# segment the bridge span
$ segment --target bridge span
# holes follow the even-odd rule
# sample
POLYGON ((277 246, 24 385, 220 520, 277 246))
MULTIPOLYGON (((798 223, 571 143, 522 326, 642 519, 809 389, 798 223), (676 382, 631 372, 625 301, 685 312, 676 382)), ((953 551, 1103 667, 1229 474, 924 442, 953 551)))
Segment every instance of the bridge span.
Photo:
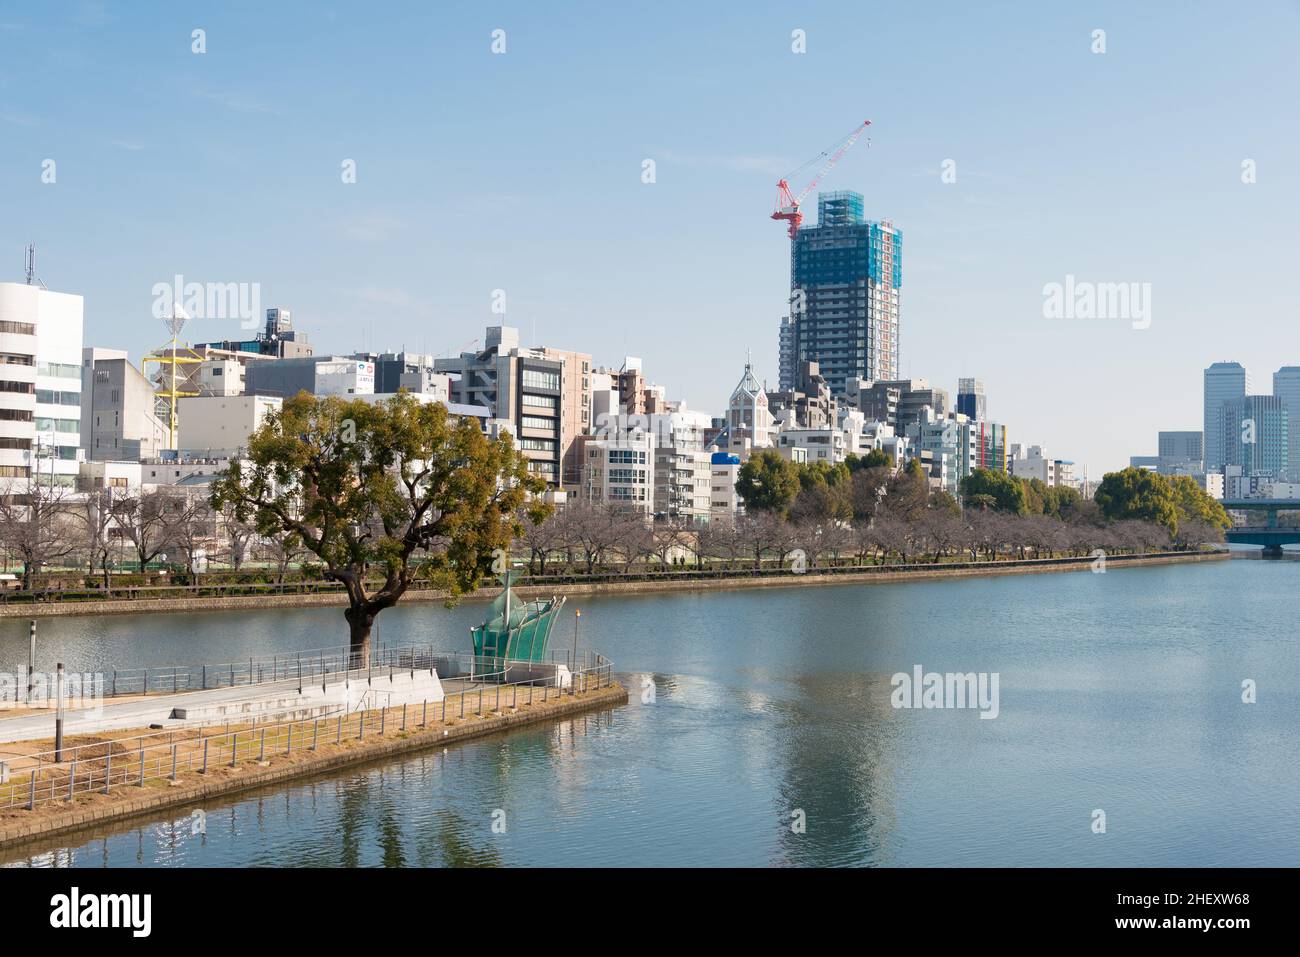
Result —
POLYGON ((1300 512, 1300 499, 1256 499, 1225 499, 1221 503, 1226 510, 1245 512, 1266 512, 1266 522, 1265 526, 1235 526, 1225 531, 1226 542, 1237 544, 1261 545, 1266 557, 1281 557, 1283 545, 1300 544, 1300 527, 1279 525, 1278 512, 1300 512))

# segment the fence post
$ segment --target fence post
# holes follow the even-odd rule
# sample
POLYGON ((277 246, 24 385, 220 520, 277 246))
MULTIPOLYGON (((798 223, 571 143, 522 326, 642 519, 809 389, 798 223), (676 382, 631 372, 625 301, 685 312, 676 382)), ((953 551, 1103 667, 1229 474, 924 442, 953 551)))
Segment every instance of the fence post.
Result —
POLYGON ((290 754, 292 750, 292 737, 293 725, 291 721, 288 727, 287 737, 286 754, 290 754))
POLYGON ((202 667, 202 684, 203 690, 206 690, 206 678, 207 666, 205 663, 202 667))
POLYGON ((387 706, 383 706, 381 709, 381 724, 380 733, 383 737, 386 727, 386 714, 387 706))
POLYGON ((106 794, 110 793, 111 773, 111 741, 107 746, 105 762, 106 779, 104 793, 106 794))
POLYGON ((460 718, 463 719, 464 718, 465 692, 463 689, 460 694, 460 718))
POLYGON ((70 768, 69 783, 68 801, 72 802, 75 788, 75 781, 77 762, 77 758, 74 757, 70 768))
POLYGON ((204 740, 204 745, 203 766, 200 773, 206 774, 208 763, 208 756, 210 739, 206 738, 204 740))
POLYGON ((260 740, 259 762, 265 762, 265 744, 266 730, 264 726, 261 731, 260 740))
POLYGON ((336 739, 336 744, 341 744, 341 740, 343 725, 343 715, 339 714, 336 739))
POLYGON ((529 687, 529 697, 528 704, 530 707, 533 703, 533 695, 534 685, 530 684, 529 687))
POLYGON ((33 771, 30 778, 30 784, 28 810, 34 810, 37 773, 33 771))
POLYGON ((407 714, 407 704, 403 702, 402 708, 401 731, 406 732, 407 714))
POLYGON ((422 717, 421 726, 422 728, 427 727, 427 709, 428 701, 426 698, 423 703, 422 717))
POLYGON ((482 716, 483 712, 483 689, 484 688, 480 687, 479 692, 477 715, 482 716))
POLYGON ((237 742, 238 732, 234 732, 231 737, 231 754, 230 767, 235 767, 237 755, 237 742))
POLYGON ((140 750, 139 769, 139 773, 140 777, 139 786, 143 788, 145 777, 145 759, 143 745, 140 750))
POLYGON ((442 702, 442 720, 445 724, 446 719, 447 697, 446 693, 444 691, 444 696, 442 702))
POLYGON ((171 749, 172 764, 171 773, 171 780, 177 780, 177 746, 173 742, 171 749))

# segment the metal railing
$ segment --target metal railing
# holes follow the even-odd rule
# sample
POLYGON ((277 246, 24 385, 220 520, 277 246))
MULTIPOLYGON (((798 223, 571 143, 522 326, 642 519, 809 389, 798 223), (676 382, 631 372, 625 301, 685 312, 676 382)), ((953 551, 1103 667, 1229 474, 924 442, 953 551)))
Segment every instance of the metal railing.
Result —
MULTIPOLYGON (((94 700, 119 697, 168 694, 296 680, 300 691, 303 686, 344 681, 348 672, 383 672, 410 668, 423 669, 436 660, 472 673, 499 669, 502 659, 440 650, 431 642, 372 648, 367 662, 348 645, 256 656, 234 662, 83 671, 68 667, 68 673, 81 677, 76 698, 94 700)), ((24 704, 38 709, 56 706, 54 685, 44 673, 28 698, 25 665, 11 673, 21 680, 0 683, 0 704, 24 704)), ((546 661, 576 667, 569 652, 551 652, 546 661)))
POLYGON ((473 716, 502 715, 568 697, 580 697, 613 684, 613 663, 597 655, 596 664, 570 674, 567 686, 558 670, 550 677, 489 684, 485 679, 436 700, 368 708, 282 721, 229 723, 223 727, 189 727, 66 746, 59 752, 45 750, 4 758, 8 779, 0 784, 0 809, 33 809, 41 805, 132 787, 144 788, 152 782, 177 781, 182 775, 207 774, 253 761, 268 762, 276 757, 356 741, 406 735, 440 725, 451 726, 473 716))

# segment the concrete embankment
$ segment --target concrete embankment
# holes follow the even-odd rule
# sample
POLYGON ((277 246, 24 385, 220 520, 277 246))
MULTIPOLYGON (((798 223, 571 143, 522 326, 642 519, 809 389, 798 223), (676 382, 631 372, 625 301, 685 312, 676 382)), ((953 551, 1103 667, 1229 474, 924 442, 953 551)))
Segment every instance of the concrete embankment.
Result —
POLYGON ((448 720, 430 720, 428 726, 401 730, 395 719, 383 735, 372 729, 366 740, 321 741, 317 750, 300 750, 273 756, 267 761, 246 761, 235 767, 211 767, 206 774, 192 771, 180 774, 176 781, 150 780, 143 787, 127 784, 106 793, 79 795, 74 801, 37 804, 33 811, 22 807, 0 807, 0 848, 10 849, 40 840, 157 813, 172 808, 202 809, 205 803, 258 788, 437 747, 518 727, 626 703, 629 695, 619 683, 604 687, 526 703, 448 720))
MULTIPOLYGON (((536 585, 525 583, 519 588, 520 597, 637 593, 670 591, 806 586, 833 584, 876 583, 1091 570, 1095 559, 1086 556, 1073 558, 909 566, 904 570, 882 565, 871 570, 824 573, 812 568, 803 574, 767 571, 760 575, 740 575, 721 577, 671 577, 623 581, 571 582, 536 585)), ((59 616, 211 611, 246 609, 346 606, 346 597, 340 592, 323 594, 294 594, 188 598, 50 602, 31 604, 0 605, 0 618, 38 618, 59 616)), ((1190 553, 1179 552, 1108 556, 1107 570, 1135 566, 1227 560, 1230 554, 1225 551, 1190 553)), ((409 590, 402 602, 445 602, 445 592, 430 590, 409 590)), ((490 600, 500 592, 496 585, 462 596, 461 600, 490 600)))

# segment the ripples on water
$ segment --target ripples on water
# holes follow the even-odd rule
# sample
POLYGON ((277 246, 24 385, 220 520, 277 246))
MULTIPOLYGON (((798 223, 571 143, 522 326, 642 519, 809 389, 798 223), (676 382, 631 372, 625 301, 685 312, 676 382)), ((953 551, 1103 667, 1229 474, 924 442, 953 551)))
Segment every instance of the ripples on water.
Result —
MULTIPOLYGON (((1300 814, 1296 810, 1300 683, 1293 631, 1298 564, 1235 561, 1215 564, 890 585, 854 585, 581 599, 584 642, 613 658, 632 694, 628 706, 315 779, 207 807, 206 834, 192 837, 188 807, 152 822, 24 851, 8 864, 110 866, 877 865, 1293 865, 1300 861, 1300 814), (981 721, 976 711, 902 711, 889 707, 889 676, 919 664, 928 671, 999 672, 1000 716, 981 721), (1258 704, 1241 703, 1242 679, 1258 681, 1258 704), (1107 834, 1089 830, 1094 808, 1107 811, 1107 834), (505 833, 493 833, 494 812, 504 812, 505 833), (807 830, 791 829, 801 812, 807 830)), ((323 635, 344 635, 338 609, 49 620, 41 623, 41 655, 76 669, 229 659, 319 646, 323 635)), ((384 641, 429 640, 458 647, 484 606, 411 605, 385 612, 384 641)), ((26 656, 25 622, 3 622, 0 664, 26 656)))

